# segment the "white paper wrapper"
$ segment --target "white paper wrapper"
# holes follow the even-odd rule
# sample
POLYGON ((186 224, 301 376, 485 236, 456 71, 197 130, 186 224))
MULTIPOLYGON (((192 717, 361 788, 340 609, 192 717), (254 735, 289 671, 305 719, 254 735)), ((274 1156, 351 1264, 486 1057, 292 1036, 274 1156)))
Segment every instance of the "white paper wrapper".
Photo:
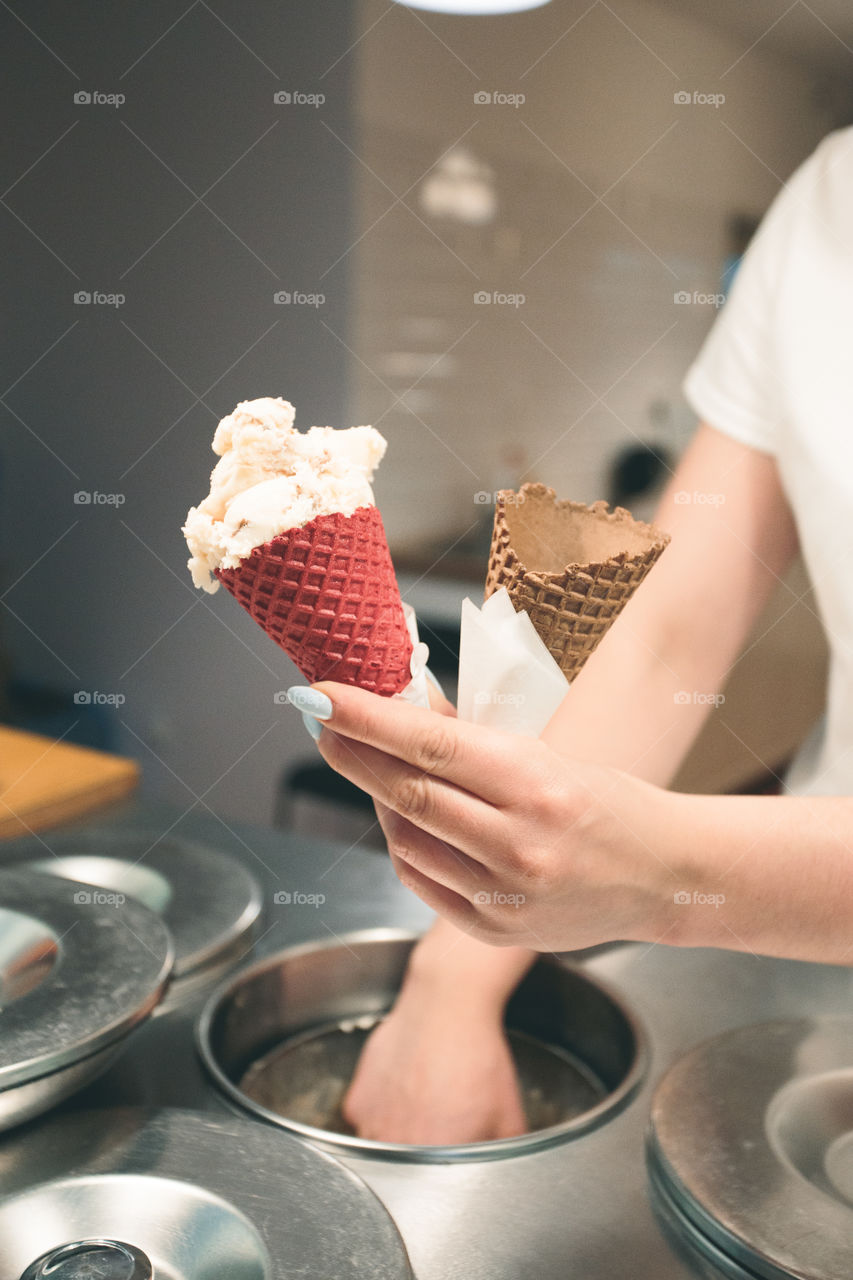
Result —
POLYGON ((416 616, 413 608, 404 602, 403 609, 413 648, 410 664, 412 680, 402 691, 394 696, 407 701, 414 705, 429 708, 428 684, 426 674, 426 667, 429 656, 428 646, 419 640, 416 616))
POLYGON ((492 594, 479 609, 468 599, 463 601, 457 709, 460 719, 525 735, 539 736, 562 701, 569 687, 568 682, 536 631, 527 613, 515 611, 507 591, 502 588, 492 594))

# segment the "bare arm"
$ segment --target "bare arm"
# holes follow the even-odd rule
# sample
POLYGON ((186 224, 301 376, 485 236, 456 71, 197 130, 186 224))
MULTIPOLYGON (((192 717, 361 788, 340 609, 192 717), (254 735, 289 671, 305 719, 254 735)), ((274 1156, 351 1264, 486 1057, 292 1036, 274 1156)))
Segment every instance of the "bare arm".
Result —
POLYGON ((669 784, 713 705, 692 695, 717 693, 778 580, 789 567, 797 548, 796 532, 773 460, 702 424, 662 497, 655 521, 672 533, 672 543, 588 662, 542 737, 561 754, 610 765, 663 786, 669 784), (676 700, 679 693, 687 693, 688 702, 676 700))
MULTIPOLYGON (((773 587, 792 559, 797 540, 773 461, 703 425, 687 451, 660 504, 656 520, 673 534, 673 543, 586 666, 542 737, 559 754, 608 765, 660 785, 667 785, 698 732, 711 704, 691 697, 718 690, 773 587)), ((493 948, 440 917, 415 950, 392 1016, 369 1044, 346 1102, 349 1117, 363 1135, 402 1141, 470 1141, 519 1131, 520 1100, 501 1026, 505 1003, 536 955, 523 945, 493 948), (465 1078, 446 1078, 443 1047, 453 1045, 465 1078)), ((659 927, 669 941, 689 941, 688 928, 705 928, 709 944, 748 947, 737 924, 728 923, 702 900, 721 891, 685 868, 678 887, 700 909, 679 914, 659 927)), ((762 810, 731 810, 733 832, 759 842, 762 810)), ((396 817, 378 803, 380 821, 393 842, 396 817)), ((791 952, 782 917, 773 942, 791 952)))
MULTIPOLYGON (((663 786, 671 781, 713 704, 694 700, 691 694, 718 692, 777 581, 790 564, 796 550, 796 534, 773 459, 739 443, 703 424, 685 453, 662 498, 655 520, 673 534, 673 542, 580 674, 542 738, 561 754, 612 766, 663 786), (675 700, 684 691, 692 697, 688 703, 675 700), (677 500, 686 493, 691 502, 677 500)), ((446 990, 450 974, 460 972, 500 1009, 532 961, 533 953, 521 948, 493 950, 440 919, 425 937, 413 979, 420 999, 434 987, 446 990)))

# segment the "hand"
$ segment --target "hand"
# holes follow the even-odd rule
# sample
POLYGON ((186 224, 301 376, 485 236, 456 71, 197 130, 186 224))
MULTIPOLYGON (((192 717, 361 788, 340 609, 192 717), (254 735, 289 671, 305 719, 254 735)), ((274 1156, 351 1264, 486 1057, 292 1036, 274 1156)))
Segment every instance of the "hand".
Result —
POLYGON ((388 812, 382 816, 393 864, 400 881, 466 934, 496 945, 516 944, 540 950, 574 949, 616 939, 658 940, 673 927, 673 888, 679 887, 676 870, 665 865, 656 847, 669 818, 670 793, 610 768, 565 759, 542 742, 476 726, 347 686, 326 683, 309 692, 324 725, 318 746, 327 763, 371 794, 388 812), (324 698, 322 715, 316 707, 318 697, 324 698))
POLYGON ((360 1137, 379 1141, 424 1145, 452 1145, 498 1139, 524 1133, 527 1127, 513 1060, 502 1025, 500 1006, 490 1008, 484 1000, 470 998, 458 982, 448 992, 424 991, 410 977, 393 1010, 368 1039, 343 1105, 344 1115, 360 1137))

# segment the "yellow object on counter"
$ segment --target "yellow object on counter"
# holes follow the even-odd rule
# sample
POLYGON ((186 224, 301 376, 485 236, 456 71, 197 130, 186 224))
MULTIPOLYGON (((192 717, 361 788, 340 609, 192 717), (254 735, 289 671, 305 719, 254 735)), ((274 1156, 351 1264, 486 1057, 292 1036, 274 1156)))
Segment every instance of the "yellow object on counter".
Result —
POLYGON ((138 787, 140 769, 135 761, 8 727, 0 727, 0 841, 69 822, 106 807, 129 795, 138 787))

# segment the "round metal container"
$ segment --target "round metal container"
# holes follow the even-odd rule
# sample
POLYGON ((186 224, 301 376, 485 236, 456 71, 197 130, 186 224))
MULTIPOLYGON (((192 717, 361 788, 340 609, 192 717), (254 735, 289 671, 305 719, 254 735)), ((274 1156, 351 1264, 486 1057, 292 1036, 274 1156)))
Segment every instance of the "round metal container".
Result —
POLYGON ((184 1003, 226 974, 249 951, 262 905, 261 888, 247 870, 231 856, 218 849, 181 838, 140 830, 120 831, 98 830, 48 835, 38 842, 28 841, 3 852, 8 865, 22 866, 132 898, 161 915, 175 942, 175 963, 169 989, 157 1010, 158 1014, 184 1003))
POLYGON ((171 969, 173 952, 170 936, 160 918, 136 902, 78 901, 81 887, 27 870, 0 871, 0 1033, 0 1130, 22 1122, 69 1095, 110 1064, 130 1031, 150 1014, 163 992, 171 969))
POLYGON ((330 1157, 285 1135, 256 1125, 179 1110, 106 1110, 56 1116, 33 1130, 0 1142, 0 1274, 4 1279, 51 1277, 62 1280, 96 1276, 119 1280, 269 1280, 315 1277, 325 1280, 409 1280, 411 1273, 405 1249, 389 1214, 361 1180, 330 1157))
POLYGON ((363 1035, 392 1006, 417 937, 400 931, 377 929, 290 948, 243 970, 209 999, 197 1026, 198 1047, 207 1070, 232 1103, 331 1150, 417 1161, 480 1160, 520 1154, 575 1137, 605 1122, 628 1102, 643 1076, 647 1057, 644 1034, 628 1008, 605 986, 578 969, 551 959, 540 959, 515 994, 507 1010, 507 1023, 528 1102, 535 1103, 541 1127, 517 1138, 454 1146, 419 1146, 368 1141, 341 1130, 340 1101, 360 1051, 363 1035))
POLYGON ((658 1210, 670 1230, 680 1237, 695 1258, 727 1276, 807 1280, 836 1280, 853 1275, 853 1018, 823 1018, 761 1024, 738 1029, 699 1046, 672 1066, 658 1087, 653 1101, 648 1147, 649 1170, 658 1210))

